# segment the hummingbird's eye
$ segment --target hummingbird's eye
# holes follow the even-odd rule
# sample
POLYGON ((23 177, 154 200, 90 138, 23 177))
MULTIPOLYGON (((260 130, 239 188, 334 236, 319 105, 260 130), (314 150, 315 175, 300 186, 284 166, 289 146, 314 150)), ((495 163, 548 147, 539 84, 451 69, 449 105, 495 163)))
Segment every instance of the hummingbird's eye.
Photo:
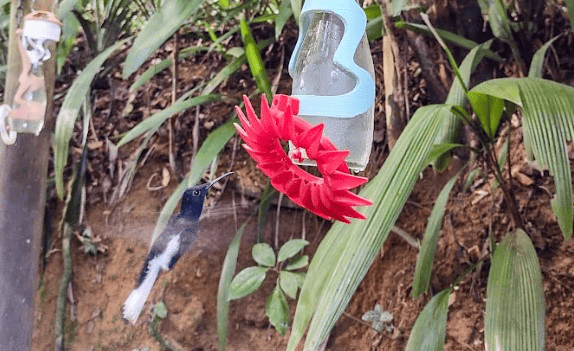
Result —
POLYGON ((200 191, 198 190, 194 190, 193 193, 194 196, 199 196, 200 195, 200 191))

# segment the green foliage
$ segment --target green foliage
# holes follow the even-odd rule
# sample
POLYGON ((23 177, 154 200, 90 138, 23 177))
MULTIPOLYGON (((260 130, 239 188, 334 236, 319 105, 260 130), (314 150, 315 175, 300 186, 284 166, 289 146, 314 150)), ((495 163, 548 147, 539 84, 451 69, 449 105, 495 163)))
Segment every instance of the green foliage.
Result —
POLYGON ((392 332, 393 328, 391 323, 393 320, 393 316, 390 312, 384 311, 382 307, 377 303, 372 311, 368 311, 362 316, 362 320, 370 323, 372 328, 378 332, 386 331, 387 332, 392 332))
POLYGON ((569 21, 570 19, 571 31, 573 31, 574 33, 574 0, 564 0, 564 2, 566 5, 568 13, 569 21))
POLYGON ((126 133, 119 142, 117 146, 120 147, 145 133, 156 130, 172 116, 176 114, 184 111, 192 107, 219 100, 221 96, 214 94, 209 94, 207 95, 203 95, 185 100, 178 100, 176 103, 146 119, 141 122, 126 133))
POLYGON ((552 81, 535 78, 504 78, 486 81, 475 87, 471 91, 493 96, 507 100, 519 106, 522 110, 522 115, 524 139, 527 151, 531 151, 540 167, 547 168, 554 177, 556 185, 556 196, 552 201, 552 208, 557 219, 565 239, 570 239, 572 234, 573 220, 572 184, 569 163, 566 148, 566 142, 574 138, 574 88, 552 81))
POLYGON ((123 73, 123 77, 126 78, 132 74, 177 30, 197 11, 203 0, 173 0, 164 2, 162 7, 154 14, 151 17, 135 40, 124 63, 123 73))
POLYGON ((289 316, 289 306, 286 299, 285 295, 280 287, 276 286, 273 290, 271 294, 269 295, 265 309, 265 312, 268 317, 270 322, 281 335, 285 334, 288 328, 289 316))
POLYGON ((76 119, 85 97, 89 95, 91 83, 107 58, 119 47, 125 42, 120 40, 119 42, 105 50, 92 60, 86 67, 74 80, 65 97, 56 120, 54 147, 54 167, 56 187, 58 197, 62 200, 64 193, 63 172, 67 162, 69 145, 76 119))
POLYGON ((388 235, 422 170, 426 166, 425 162, 441 125, 441 117, 448 106, 431 105, 419 108, 415 113, 394 147, 378 175, 361 191, 361 195, 369 197, 376 205, 361 209, 368 219, 362 221, 354 221, 349 224, 335 223, 321 243, 312 261, 300 295, 287 350, 293 350, 309 326, 305 347, 309 349, 316 349, 327 337, 338 318, 342 313, 388 235))
POLYGON ((546 42, 542 47, 537 50, 532 59, 528 75, 528 77, 535 78, 542 78, 542 73, 545 55, 547 50, 554 41, 560 37, 560 35, 558 35, 546 42))
POLYGON ((544 350, 545 336, 545 310, 544 291, 540 269, 536 252, 529 238, 524 231, 518 229, 508 234, 496 248, 493 256, 488 280, 485 321, 485 342, 487 350, 544 350))
POLYGON ((158 318, 163 319, 167 318, 167 314, 168 314, 167 308, 164 302, 163 301, 158 303, 154 306, 153 312, 153 316, 158 318))
POLYGON ((442 224, 445 208, 450 192, 458 177, 458 173, 448 181, 439 194, 429 218, 417 260, 413 280, 413 288, 412 293, 414 298, 416 298, 428 290, 431 276, 431 271, 434 260, 438 238, 442 224))
POLYGON ((254 39, 248 24, 245 19, 242 19, 240 23, 241 27, 241 35, 245 50, 245 54, 253 77, 259 90, 266 95, 269 101, 271 101, 273 94, 272 95, 270 84, 265 66, 263 62, 257 45, 254 39))
MULTIPOLYGON (((441 29, 436 28, 436 33, 445 41, 453 44, 462 48, 465 48, 470 50, 474 48, 480 44, 473 41, 460 36, 454 33, 441 29)), ((410 30, 430 36, 434 35, 433 34, 428 26, 422 24, 412 23, 401 21, 397 21, 395 24, 396 27, 401 29, 410 30)), ((499 62, 502 62, 503 60, 499 55, 487 49, 484 56, 499 62)))
POLYGON ((234 236, 230 244, 223 263, 221 275, 218 288, 217 303, 217 330, 220 347, 220 351, 225 351, 227 342, 227 334, 229 310, 229 299, 228 295, 229 289, 236 267, 240 243, 247 224, 245 221, 234 236))
POLYGON ((275 266, 276 260, 275 254, 273 250, 269 244, 265 243, 257 243, 252 248, 252 255, 255 262, 262 266, 271 267, 275 266))
POLYGON ((407 351, 443 351, 446 332, 446 325, 448 309, 448 301, 452 291, 450 288, 442 291, 430 300, 418 317, 410 333, 409 339, 406 348, 407 351))
MULTIPOLYGON (((452 84, 448 95, 445 104, 448 104, 462 107, 466 104, 467 98, 466 93, 471 74, 482 59, 484 54, 488 49, 491 42, 488 41, 473 48, 467 55, 459 68, 455 67, 453 69, 458 70, 461 79, 455 79, 452 84)), ((462 126, 462 121, 452 112, 448 111, 444 117, 444 121, 440 132, 435 141, 436 144, 450 144, 459 142, 462 126)), ((448 164, 449 159, 446 155, 436 159, 434 165, 439 171, 443 171, 448 164)))
POLYGON ((271 323, 282 336, 288 328, 289 316, 289 306, 285 295, 295 300, 299 288, 303 285, 305 278, 305 273, 292 271, 306 267, 308 260, 307 256, 293 257, 309 243, 305 240, 299 239, 294 239, 287 242, 279 249, 277 256, 268 243, 256 243, 252 248, 252 257, 258 265, 245 268, 236 275, 231 282, 227 295, 228 300, 239 299, 252 293, 259 288, 270 270, 276 272, 278 276, 275 287, 268 297, 265 312, 271 323))
POLYGON ((309 242, 303 239, 293 239, 284 244, 280 249, 278 255, 278 261, 283 262, 290 258, 291 258, 301 251, 305 246, 309 244, 309 242))
POLYGON ((275 22, 275 39, 278 40, 286 23, 293 15, 293 11, 291 8, 291 3, 286 0, 282 0, 275 22))
POLYGON ((264 280, 269 267, 256 266, 252 266, 244 269, 237 274, 232 281, 229 289, 228 296, 228 300, 232 300, 239 299, 252 293, 260 287, 264 280))
POLYGON ((494 139, 498 127, 505 107, 504 100, 490 95, 473 92, 468 93, 469 100, 474 110, 482 127, 490 139, 494 139))
POLYGON ((58 49, 56 54, 57 60, 57 69, 59 73, 76 43, 76 39, 80 28, 80 24, 74 14, 69 12, 62 17, 64 18, 60 18, 63 24, 61 37, 58 43, 58 49))
POLYGON ((495 37, 509 45, 513 55, 518 64, 522 67, 524 66, 519 50, 511 29, 511 23, 506 13, 506 9, 502 0, 482 0, 482 4, 481 7, 487 11, 487 16, 485 16, 488 20, 491 29, 495 37))
POLYGON ((132 0, 97 0, 89 3, 89 6, 82 7, 82 2, 78 1, 74 2, 68 2, 64 8, 58 14, 61 19, 66 19, 69 10, 73 13, 82 29, 91 52, 93 58, 109 47, 113 45, 121 38, 125 38, 131 34, 132 21, 139 13, 136 7, 131 7, 132 0))

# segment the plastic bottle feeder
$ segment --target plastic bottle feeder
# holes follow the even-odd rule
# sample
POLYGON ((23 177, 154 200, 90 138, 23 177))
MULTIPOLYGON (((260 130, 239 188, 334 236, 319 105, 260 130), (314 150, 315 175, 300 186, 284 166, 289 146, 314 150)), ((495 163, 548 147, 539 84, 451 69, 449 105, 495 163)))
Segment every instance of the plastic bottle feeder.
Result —
MULTIPOLYGON (((293 80, 292 95, 299 100, 299 116, 312 125, 324 124, 324 135, 328 137, 339 150, 350 150, 345 162, 351 170, 360 171, 367 166, 373 138, 375 88, 373 63, 365 32, 367 16, 355 0, 306 0, 301 12, 299 38, 289 65, 289 72, 293 80)), ((306 152, 290 145, 291 153, 302 154, 302 159, 296 163, 306 165, 315 165, 314 161, 308 158, 306 152)))
POLYGON ((18 31, 19 39, 18 43, 22 62, 22 71, 19 77, 19 86, 16 92, 12 107, 5 104, 0 107, 0 132, 3 142, 8 145, 15 144, 18 133, 31 133, 38 136, 43 127, 47 103, 45 83, 43 72, 43 62, 49 59, 51 54, 47 47, 50 42, 57 42, 60 37, 62 25, 52 13, 45 11, 34 11, 24 17, 24 24, 22 29, 18 31))

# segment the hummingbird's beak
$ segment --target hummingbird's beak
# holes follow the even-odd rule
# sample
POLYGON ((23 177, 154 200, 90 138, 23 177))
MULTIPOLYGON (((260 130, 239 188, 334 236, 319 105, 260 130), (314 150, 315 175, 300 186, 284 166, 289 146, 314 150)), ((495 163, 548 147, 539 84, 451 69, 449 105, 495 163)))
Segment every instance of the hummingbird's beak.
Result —
POLYGON ((215 183, 224 178, 232 174, 233 174, 233 172, 229 172, 217 178, 210 183, 208 188, 209 188, 215 184, 215 183))

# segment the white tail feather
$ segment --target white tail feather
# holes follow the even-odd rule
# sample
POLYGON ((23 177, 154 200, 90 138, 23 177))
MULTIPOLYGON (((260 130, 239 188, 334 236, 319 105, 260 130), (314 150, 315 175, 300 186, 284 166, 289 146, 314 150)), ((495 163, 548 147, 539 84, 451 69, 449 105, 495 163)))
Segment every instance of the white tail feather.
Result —
POLYGON ((152 265, 154 261, 150 262, 148 271, 142 283, 135 289, 131 293, 124 303, 123 317, 134 325, 138 318, 157 277, 159 274, 160 267, 156 265, 152 265))
POLYGON ((123 317, 134 325, 137 320, 144 306, 148 296, 161 270, 168 270, 170 261, 177 253, 179 249, 180 235, 177 235, 170 239, 165 251, 150 261, 149 261, 145 277, 139 286, 133 290, 124 303, 123 313, 123 317))

